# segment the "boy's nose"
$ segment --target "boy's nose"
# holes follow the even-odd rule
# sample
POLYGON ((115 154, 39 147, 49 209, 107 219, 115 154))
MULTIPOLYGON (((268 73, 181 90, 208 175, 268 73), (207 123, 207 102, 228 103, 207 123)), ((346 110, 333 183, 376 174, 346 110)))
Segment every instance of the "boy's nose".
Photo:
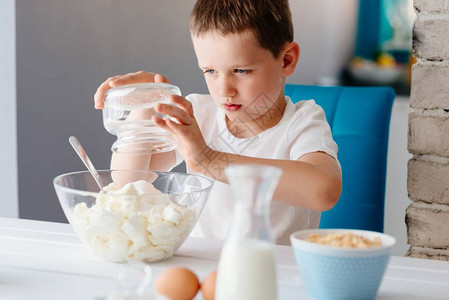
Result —
POLYGON ((235 96, 236 92, 236 90, 230 78, 222 78, 220 82, 219 91, 220 96, 225 97, 230 97, 235 96))

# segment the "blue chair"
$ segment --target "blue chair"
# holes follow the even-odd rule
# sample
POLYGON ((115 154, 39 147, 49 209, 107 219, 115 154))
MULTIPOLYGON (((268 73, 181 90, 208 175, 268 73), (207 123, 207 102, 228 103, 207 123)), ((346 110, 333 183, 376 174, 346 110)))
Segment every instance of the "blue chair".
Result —
POLYGON ((338 156, 342 169, 343 188, 341 196, 337 204, 330 210, 322 213, 320 228, 345 228, 369 230, 383 232, 386 171, 389 128, 392 106, 395 96, 394 89, 387 87, 348 87, 338 86, 328 87, 296 85, 286 84, 285 93, 295 102, 302 100, 314 99, 324 110, 335 140, 339 147, 338 156))

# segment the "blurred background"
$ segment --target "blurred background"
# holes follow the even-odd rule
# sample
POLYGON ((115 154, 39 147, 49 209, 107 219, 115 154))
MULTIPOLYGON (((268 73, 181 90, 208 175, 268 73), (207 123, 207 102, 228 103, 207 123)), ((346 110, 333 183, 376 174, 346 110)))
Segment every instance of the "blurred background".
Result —
MULTIPOLYGON (((70 135, 77 136, 98 169, 109 168, 110 148, 115 138, 104 130, 101 112, 93 109, 93 96, 99 84, 109 76, 142 70, 164 73, 186 95, 193 92, 208 93, 202 74, 198 68, 190 39, 188 19, 195 0, 158 1, 154 0, 135 0, 129 1, 107 0, 98 1, 84 0, 73 1, 65 0, 1 0, 0 5, 0 87, 4 94, 0 102, 0 141, 0 187, 3 192, 0 202, 0 216, 66 222, 52 185, 52 179, 59 174, 85 169, 67 141, 70 135)), ((294 75, 288 79, 288 83, 320 85, 389 85, 395 88, 399 96, 393 110, 389 155, 385 231, 403 242, 398 252, 405 252, 405 226, 403 216, 408 200, 406 188, 406 164, 409 157, 406 147, 406 139, 409 85, 410 79, 412 25, 415 17, 411 0, 290 0, 296 40, 301 46, 300 62, 294 75)))
POLYGON ((394 87, 397 94, 404 95, 409 95, 410 86, 411 66, 415 61, 411 54, 412 36, 412 28, 415 17, 412 0, 387 0, 377 1, 361 0, 359 4, 356 40, 353 56, 338 77, 338 83, 345 85, 388 85, 394 87))

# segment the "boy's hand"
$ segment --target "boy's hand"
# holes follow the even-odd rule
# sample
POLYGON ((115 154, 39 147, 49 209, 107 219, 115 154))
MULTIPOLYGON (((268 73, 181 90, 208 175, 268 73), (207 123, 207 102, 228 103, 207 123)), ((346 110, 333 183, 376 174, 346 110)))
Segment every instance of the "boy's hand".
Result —
POLYGON ((169 83, 169 79, 164 76, 159 74, 142 71, 137 72, 114 76, 109 78, 100 85, 97 90, 94 96, 95 106, 96 109, 102 109, 104 106, 104 97, 107 90, 123 85, 127 84, 148 82, 165 83, 169 83))
POLYGON ((197 161, 202 152, 208 150, 209 148, 204 139, 194 115, 192 104, 182 96, 174 95, 170 95, 170 100, 174 105, 158 103, 155 108, 156 112, 169 116, 163 119, 163 118, 156 116, 152 117, 153 122, 158 126, 169 131, 176 140, 178 144, 178 150, 185 161, 188 168, 195 171, 201 172, 197 161))

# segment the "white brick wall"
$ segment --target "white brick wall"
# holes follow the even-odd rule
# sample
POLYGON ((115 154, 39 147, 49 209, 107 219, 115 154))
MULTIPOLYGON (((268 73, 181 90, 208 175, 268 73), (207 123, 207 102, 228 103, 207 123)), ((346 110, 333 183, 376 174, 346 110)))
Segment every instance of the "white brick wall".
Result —
POLYGON ((413 43, 415 55, 419 58, 421 57, 433 61, 440 61, 445 59, 449 59, 449 16, 446 14, 424 14, 421 12, 418 16, 417 20, 415 21, 413 33, 413 43))
POLYGON ((412 70, 413 75, 412 78, 411 92, 413 96, 410 100, 410 105, 412 108, 445 109, 449 109, 449 103, 448 99, 449 91, 449 85, 442 82, 449 79, 449 69, 446 63, 442 62, 425 62, 421 61, 417 64, 414 64, 412 70))
POLYGON ((413 159, 409 160, 408 167, 409 173, 408 171, 407 185, 410 199, 417 201, 422 201, 428 203, 435 203, 449 205, 449 189, 447 184, 449 176, 449 159, 445 159, 440 161, 432 161, 430 157, 427 162, 423 156, 419 159, 413 159))
POLYGON ((406 218, 408 226, 408 240, 411 245, 439 249, 448 248, 449 244, 449 224, 449 210, 447 205, 429 205, 425 203, 417 202, 407 208, 406 218))
POLYGON ((427 13, 425 12, 434 13, 449 13, 449 0, 415 0, 414 3, 415 8, 418 12, 422 12, 427 13))
POLYGON ((416 110, 409 114, 408 149, 410 153, 417 154, 432 154, 442 156, 449 156, 449 113, 438 110, 416 110))
POLYGON ((414 5, 417 12, 413 33, 413 53, 417 61, 412 70, 412 81, 410 105, 413 110, 409 116, 408 149, 413 156, 408 165, 408 173, 407 186, 410 199, 413 203, 406 209, 406 218, 408 242, 411 246, 406 255, 413 257, 449 260, 449 110, 449 0, 414 0, 414 5))

